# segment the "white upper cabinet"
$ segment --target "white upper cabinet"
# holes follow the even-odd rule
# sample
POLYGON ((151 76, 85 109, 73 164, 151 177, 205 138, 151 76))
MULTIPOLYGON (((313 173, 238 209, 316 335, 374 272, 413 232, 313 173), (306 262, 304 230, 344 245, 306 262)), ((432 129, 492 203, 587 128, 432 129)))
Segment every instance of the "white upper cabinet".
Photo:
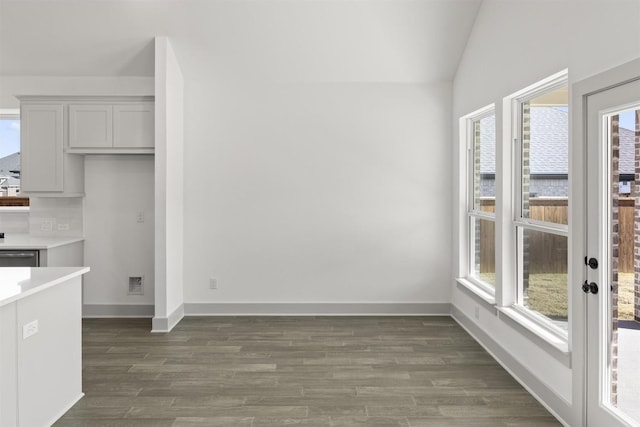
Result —
POLYGON ((82 196, 84 192, 84 164, 82 156, 65 153, 64 148, 65 134, 65 104, 49 99, 42 100, 21 98, 21 193, 31 196, 48 196, 59 197, 82 196))
POLYGON ((111 147, 113 138, 113 107, 110 105, 81 105, 73 104, 69 106, 69 147, 76 148, 96 148, 111 147))
POLYGON ((117 148, 154 148, 154 104, 150 102, 137 104, 119 104, 113 106, 113 146, 117 148))
POLYGON ((105 98, 100 100, 92 99, 85 100, 81 99, 69 104, 69 134, 67 152, 78 154, 149 154, 154 152, 154 103, 145 99, 129 100, 120 98, 112 100, 105 98))
POLYGON ((154 104, 152 96, 142 97, 17 96, 21 103, 21 192, 27 195, 45 197, 78 197, 84 195, 84 157, 80 154, 154 154, 154 104))
POLYGON ((63 126, 63 104, 50 104, 48 105, 22 105, 21 110, 21 188, 24 193, 32 191, 51 191, 58 192, 63 191, 63 137, 64 133, 63 126))

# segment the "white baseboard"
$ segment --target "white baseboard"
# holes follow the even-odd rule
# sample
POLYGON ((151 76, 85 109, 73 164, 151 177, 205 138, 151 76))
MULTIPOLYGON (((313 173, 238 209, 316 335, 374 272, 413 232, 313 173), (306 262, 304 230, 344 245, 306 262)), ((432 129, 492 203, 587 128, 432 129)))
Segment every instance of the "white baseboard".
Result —
POLYGON ((477 341, 485 350, 555 417, 565 426, 570 426, 565 420, 571 419, 571 415, 572 409, 570 404, 541 381, 526 367, 501 346, 488 334, 483 330, 468 316, 452 303, 451 308, 451 317, 477 341))
POLYGON ((85 394, 81 392, 77 397, 69 402, 56 417, 55 415, 53 420, 48 424, 46 425, 52 425, 61 418, 77 403, 85 396, 85 394))
POLYGON ((436 315, 450 315, 451 303, 184 303, 184 312, 186 316, 260 315, 275 316, 300 315, 337 316, 392 315, 417 315, 421 316, 436 315))
POLYGON ((166 317, 154 316, 152 320, 152 333, 168 333, 181 321, 185 314, 185 309, 184 304, 181 304, 171 313, 166 317))
POLYGON ((83 318, 117 318, 121 317, 125 318, 129 317, 136 318, 151 318, 154 314, 154 305, 136 305, 114 304, 83 304, 82 313, 83 318))

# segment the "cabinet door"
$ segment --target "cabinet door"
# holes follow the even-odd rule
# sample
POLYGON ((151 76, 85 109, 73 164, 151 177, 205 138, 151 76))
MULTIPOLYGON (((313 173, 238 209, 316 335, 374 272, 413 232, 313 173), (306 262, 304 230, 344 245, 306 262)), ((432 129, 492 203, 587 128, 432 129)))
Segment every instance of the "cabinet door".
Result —
POLYGON ((122 104, 113 106, 114 116, 114 148, 154 148, 154 103, 142 103, 140 104, 122 104))
POLYGON ((86 104, 82 105, 69 105, 69 148, 111 148, 113 145, 113 109, 111 105, 97 105, 86 104))
POLYGON ((39 104, 37 105, 22 105, 21 110, 21 184, 22 192, 53 191, 63 191, 63 109, 63 104, 53 104, 47 105, 39 104))

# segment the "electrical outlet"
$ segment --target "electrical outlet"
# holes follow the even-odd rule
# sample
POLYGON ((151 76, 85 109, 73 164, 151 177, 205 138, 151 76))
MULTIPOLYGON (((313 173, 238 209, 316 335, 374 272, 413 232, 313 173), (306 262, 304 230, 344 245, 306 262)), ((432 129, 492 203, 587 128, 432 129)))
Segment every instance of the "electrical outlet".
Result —
POLYGON ((41 231, 50 232, 54 231, 53 230, 53 221, 51 220, 44 220, 41 224, 41 231))
POLYGON ((145 216, 143 211, 138 211, 136 215, 136 221, 139 223, 144 223, 145 219, 145 216))
POLYGON ((477 305, 475 308, 475 319, 478 320, 479 320, 480 316, 479 308, 477 305))
POLYGON ((57 224, 57 230, 60 231, 68 231, 69 229, 69 224, 67 223, 61 223, 57 224))
POLYGON ((23 339, 26 339, 38 333, 39 328, 38 324, 38 320, 37 319, 24 325, 23 326, 23 339))
POLYGON ((209 279, 209 288, 214 290, 219 288, 218 287, 217 279, 212 277, 212 278, 209 279))

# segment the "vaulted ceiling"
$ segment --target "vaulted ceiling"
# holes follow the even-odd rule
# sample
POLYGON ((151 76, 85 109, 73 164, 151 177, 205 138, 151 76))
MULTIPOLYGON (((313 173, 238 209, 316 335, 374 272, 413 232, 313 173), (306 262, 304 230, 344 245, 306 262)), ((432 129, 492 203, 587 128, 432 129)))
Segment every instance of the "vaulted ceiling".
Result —
POLYGON ((439 82, 452 80, 482 0, 0 0, 0 75, 75 76, 153 76, 153 38, 158 35, 170 36, 186 79, 238 78, 277 80, 372 82, 439 82))

